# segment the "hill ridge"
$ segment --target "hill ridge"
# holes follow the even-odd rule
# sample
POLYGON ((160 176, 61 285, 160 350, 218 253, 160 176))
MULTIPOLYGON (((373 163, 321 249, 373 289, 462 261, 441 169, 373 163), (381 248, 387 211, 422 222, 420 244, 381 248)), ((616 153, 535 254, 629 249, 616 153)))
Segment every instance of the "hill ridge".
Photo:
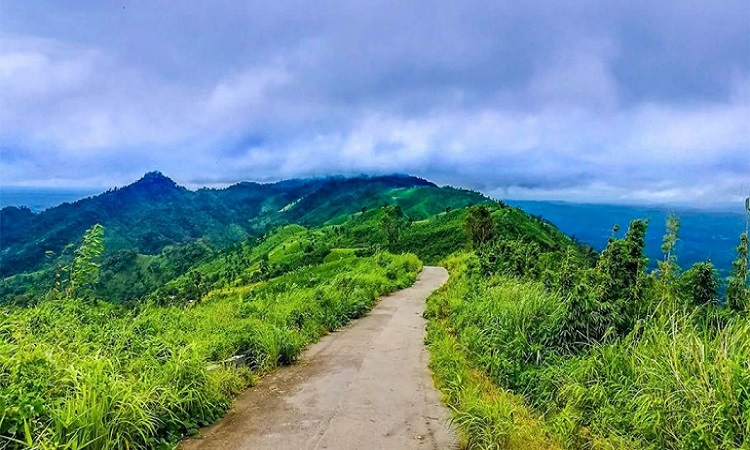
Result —
POLYGON ((140 253, 154 255, 169 246, 188 243, 204 237, 214 249, 263 234, 271 227, 291 223, 299 223, 308 226, 320 226, 334 219, 339 220, 359 210, 400 202, 399 195, 390 191, 406 188, 422 188, 428 206, 412 200, 415 206, 410 215, 422 217, 449 207, 458 207, 489 200, 480 194, 466 191, 458 194, 422 178, 404 174, 343 176, 283 180, 271 183, 239 182, 221 189, 203 188, 190 191, 159 171, 149 171, 133 183, 70 203, 66 202, 38 213, 14 207, 3 208, 0 212, 0 277, 36 270, 48 261, 50 251, 57 257, 69 243, 78 241, 86 229, 99 222, 107 229, 105 239, 108 253, 131 248, 140 253), (286 206, 296 201, 295 207, 284 210, 286 206))

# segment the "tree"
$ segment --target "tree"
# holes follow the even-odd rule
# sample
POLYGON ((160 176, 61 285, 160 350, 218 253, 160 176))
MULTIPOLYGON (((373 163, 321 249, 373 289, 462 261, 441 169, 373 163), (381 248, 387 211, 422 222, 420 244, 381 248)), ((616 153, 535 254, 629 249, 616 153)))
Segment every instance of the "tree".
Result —
POLYGON ((558 270, 554 271, 557 289, 564 294, 573 293, 579 282, 579 267, 582 265, 577 261, 575 247, 570 246, 566 249, 558 270))
POLYGON ((474 248, 477 249, 485 245, 493 240, 495 233, 494 225, 489 208, 483 205, 470 207, 466 221, 465 226, 472 242, 474 248))
POLYGON ((195 270, 192 277, 195 288, 196 295, 198 299, 202 296, 202 287, 203 281, 201 273, 199 271, 195 270))
POLYGON ((726 298, 728 307, 736 311, 750 311, 750 289, 748 289, 748 233, 746 232, 740 236, 740 243, 736 248, 737 252, 737 256, 735 260, 732 264, 732 271, 727 286, 726 298))
POLYGON ((664 254, 664 260, 659 262, 660 277, 663 281, 667 282, 674 279, 677 268, 676 257, 674 252, 676 244, 679 238, 679 234, 680 222, 677 216, 672 213, 670 213, 667 218, 666 225, 666 232, 663 238, 663 242, 661 248, 664 254))
POLYGON ((397 205, 384 207, 383 215, 381 219, 381 227, 386 237, 387 242, 390 247, 392 247, 399 242, 404 229, 406 227, 407 221, 401 208, 397 205))
POLYGON ((96 224, 85 232, 82 244, 75 250, 73 262, 70 267, 70 278, 67 293, 69 297, 78 297, 87 298, 91 297, 94 287, 98 283, 100 275, 100 265, 99 261, 104 250, 103 238, 104 228, 101 224, 96 224))
POLYGON ((632 220, 623 240, 612 238, 600 257, 596 269, 597 299, 601 303, 601 307, 607 316, 607 321, 616 328, 619 334, 623 335, 630 331, 636 319, 640 314, 643 306, 638 303, 641 299, 640 279, 647 264, 647 260, 643 255, 647 222, 640 220, 632 220))
POLYGON ((270 269, 269 258, 268 254, 262 254, 260 260, 258 268, 258 272, 261 279, 266 279, 270 274, 270 269))
POLYGON ((542 268, 540 262, 541 249, 536 242, 525 242, 521 240, 496 239, 478 248, 476 252, 479 259, 479 266, 482 274, 490 276, 499 272, 509 276, 522 278, 526 277, 536 279, 539 275, 542 268))
POLYGON ((676 262, 675 249, 676 244, 679 238, 679 233, 680 223, 678 217, 671 212, 666 219, 666 231, 661 248, 664 254, 664 259, 658 262, 658 271, 661 288, 662 300, 665 301, 670 300, 670 303, 674 303, 675 297, 674 289, 677 283, 675 283, 679 267, 676 262))
POLYGON ((706 260, 708 261, 695 263, 691 268, 686 271, 680 279, 681 283, 686 294, 692 301, 694 305, 698 306, 718 304, 719 290, 721 282, 717 271, 710 260, 706 260))

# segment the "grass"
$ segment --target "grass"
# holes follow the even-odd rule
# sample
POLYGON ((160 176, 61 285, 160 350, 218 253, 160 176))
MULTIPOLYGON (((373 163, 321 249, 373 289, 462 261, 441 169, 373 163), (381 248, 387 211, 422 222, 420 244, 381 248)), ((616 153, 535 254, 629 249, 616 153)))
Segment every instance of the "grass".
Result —
POLYGON ((329 254, 325 257, 324 262, 330 262, 355 257, 357 250, 356 248, 336 248, 331 250, 329 254))
POLYGON ((547 374, 558 387, 555 406, 548 409, 558 411, 558 423, 572 418, 575 427, 561 428, 561 432, 573 446, 581 441, 577 434, 585 428, 616 443, 628 443, 637 448, 723 449, 746 448, 750 447, 750 325, 744 317, 733 317, 719 329, 710 330, 698 318, 700 311, 651 321, 622 341, 594 348, 582 355, 560 361, 547 370, 547 374))
MULTIPOLYGON (((429 364, 467 449, 750 449, 750 325, 747 315, 709 305, 695 306, 677 284, 668 287, 655 275, 632 263, 640 256, 631 242, 613 239, 610 250, 594 256, 550 225, 498 203, 490 208, 500 241, 477 256, 464 229, 467 210, 448 210, 405 226, 398 241, 386 243, 381 221, 384 210, 371 208, 355 214, 344 224, 309 230, 296 224, 227 250, 183 273, 132 309, 72 299, 42 302, 32 308, 0 310, 0 432, 7 447, 97 449, 166 447, 222 415, 236 393, 279 364, 292 363, 306 345, 369 310, 379 295, 411 284, 421 265, 417 257, 432 263, 443 260, 451 273, 449 282, 427 300, 429 364), (247 364, 239 368, 221 362, 241 354, 247 364), (396 256, 378 251, 383 248, 418 256, 396 256)), ((434 203, 422 204, 422 187, 390 191, 377 202, 394 201, 416 212, 434 213, 434 203)))
POLYGON ((350 258, 302 268, 249 287, 213 290, 197 302, 174 306, 141 305, 131 310, 101 302, 86 303, 78 299, 49 300, 31 308, 3 309, 0 324, 0 431, 4 446, 23 448, 105 449, 170 447, 178 439, 219 418, 229 406, 235 394, 278 365, 292 363, 306 345, 368 311, 379 295, 411 285, 422 266, 417 257, 381 253, 369 258, 350 258), (238 354, 245 355, 246 366, 225 365, 220 362, 238 354))
POLYGON ((434 375, 468 448, 488 449, 543 448, 588 449, 750 449, 750 323, 746 317, 710 306, 694 307, 684 306, 645 318, 625 337, 587 346, 583 350, 571 351, 561 340, 569 312, 569 297, 553 293, 538 282, 502 276, 482 276, 476 268, 477 260, 470 252, 446 260, 452 276, 446 285, 428 299, 428 342, 434 375))
MULTIPOLYGON (((436 385, 443 394, 443 400, 452 411, 452 422, 460 432, 462 448, 475 449, 528 449, 551 450, 560 448, 534 412, 524 404, 523 398, 493 383, 483 371, 473 368, 466 356, 466 351, 446 327, 444 323, 432 322, 428 328, 427 342, 431 353, 430 365, 436 385)), ((444 294, 433 294, 439 296, 444 294)))
POLYGON ((556 449, 560 448, 539 416, 524 403, 524 398, 493 382, 486 371, 471 358, 472 352, 462 340, 460 325, 453 321, 456 309, 462 308, 464 300, 474 295, 462 272, 467 264, 471 264, 471 259, 467 253, 446 259, 446 264, 452 276, 446 284, 428 298, 426 316, 428 320, 427 344, 430 352, 430 365, 436 385, 443 395, 443 401, 451 408, 454 424, 460 432, 462 449, 556 449))

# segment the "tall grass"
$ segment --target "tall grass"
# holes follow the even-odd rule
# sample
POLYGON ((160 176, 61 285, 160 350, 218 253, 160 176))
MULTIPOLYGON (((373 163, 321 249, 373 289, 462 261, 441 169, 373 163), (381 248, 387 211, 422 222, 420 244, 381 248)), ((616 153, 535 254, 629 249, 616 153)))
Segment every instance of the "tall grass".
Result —
POLYGON ((690 315, 677 314, 662 320, 652 320, 620 342, 595 348, 581 356, 563 360, 547 369, 547 374, 557 387, 556 404, 547 410, 560 412, 556 422, 573 418, 574 428, 560 430, 574 444, 580 443, 574 436, 588 427, 592 433, 611 438, 615 442, 622 440, 636 443, 639 448, 722 449, 747 448, 750 444, 750 324, 745 317, 731 317, 723 328, 707 332, 694 313, 690 315))
POLYGON ((212 291, 199 302, 183 306, 142 305, 135 311, 106 304, 69 299, 43 302, 32 308, 1 311, 0 322, 0 447, 36 448, 105 449, 170 447, 176 440, 219 418, 231 403, 233 396, 264 372, 295 360, 304 347, 330 330, 366 313, 380 295, 412 284, 422 264, 412 255, 379 254, 369 258, 349 258, 306 268, 244 288, 212 291), (219 363, 236 354, 247 355, 247 366, 236 367, 219 363))
MULTIPOLYGON (((477 353, 470 348, 479 343, 481 333, 474 320, 464 316, 459 318, 456 311, 465 307, 472 308, 480 306, 481 299, 466 281, 463 265, 467 263, 466 254, 446 260, 452 275, 448 283, 429 297, 426 314, 428 325, 427 345, 430 351, 430 366, 437 386, 443 394, 443 400, 453 412, 453 422, 461 433, 462 447, 470 449, 556 449, 560 448, 536 413, 524 404, 524 398, 493 382, 481 365, 475 361, 477 353), (463 339, 463 330, 472 330, 467 333, 475 338, 463 339)), ((490 358, 479 358, 486 363, 490 358)))
POLYGON ((455 419, 463 431, 469 448, 515 448, 509 437, 529 427, 518 423, 517 416, 497 407, 488 410, 486 398, 492 392, 502 392, 511 411, 531 408, 530 416, 541 420, 537 430, 544 436, 551 435, 562 448, 707 449, 750 448, 750 322, 746 316, 724 312, 712 306, 674 308, 639 321, 631 333, 572 353, 561 339, 569 310, 569 299, 546 291, 540 283, 505 277, 479 276, 474 257, 467 254, 447 261, 453 275, 445 287, 428 299, 431 361, 448 404, 455 408, 455 419), (477 377, 491 380, 491 386, 477 382, 477 377), (446 363, 447 355, 453 355, 453 365, 446 363), (467 376, 473 369, 479 376, 467 376))
POLYGON ((461 433, 462 447, 473 449, 556 449, 560 448, 534 412, 524 404, 524 398, 494 384, 485 373, 474 368, 466 356, 466 351, 442 323, 432 322, 428 327, 428 343, 431 354, 430 367, 433 372, 437 387, 442 391, 444 401, 453 412, 453 422, 461 433))

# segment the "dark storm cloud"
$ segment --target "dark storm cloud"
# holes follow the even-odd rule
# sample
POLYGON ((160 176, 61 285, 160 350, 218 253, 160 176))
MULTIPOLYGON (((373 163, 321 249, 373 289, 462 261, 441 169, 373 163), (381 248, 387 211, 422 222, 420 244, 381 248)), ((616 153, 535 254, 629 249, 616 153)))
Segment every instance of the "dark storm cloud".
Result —
POLYGON ((227 182, 245 179, 269 180, 309 175, 406 172, 504 195, 640 201, 694 198, 704 202, 737 196, 737 185, 750 183, 750 5, 747 1, 575 2, 544 1, 518 2, 374 2, 170 2, 164 1, 73 3, 32 1, 3 3, 0 33, 0 71, 2 146, 26 149, 22 164, 11 150, 1 152, 3 184, 65 183, 122 184, 155 167, 184 183, 227 182))

